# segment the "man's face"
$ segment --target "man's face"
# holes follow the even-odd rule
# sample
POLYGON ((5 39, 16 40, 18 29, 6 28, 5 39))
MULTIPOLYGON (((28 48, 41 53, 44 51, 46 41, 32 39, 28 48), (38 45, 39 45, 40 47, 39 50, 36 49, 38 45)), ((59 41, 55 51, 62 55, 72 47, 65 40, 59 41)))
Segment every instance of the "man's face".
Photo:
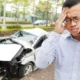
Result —
POLYGON ((80 36, 79 32, 78 32, 80 29, 80 4, 78 4, 68 9, 67 16, 65 20, 66 22, 66 26, 65 26, 68 31, 73 35, 71 36, 80 36))

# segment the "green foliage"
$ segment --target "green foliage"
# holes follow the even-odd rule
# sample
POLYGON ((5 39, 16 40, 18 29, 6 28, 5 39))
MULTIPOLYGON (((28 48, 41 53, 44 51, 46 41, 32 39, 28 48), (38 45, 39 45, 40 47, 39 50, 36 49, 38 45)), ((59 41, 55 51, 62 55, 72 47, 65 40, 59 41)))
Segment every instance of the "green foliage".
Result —
POLYGON ((0 30, 0 37, 3 36, 1 37, 5 36, 8 36, 16 32, 17 31, 19 30, 11 30, 5 29, 7 30, 0 30))
POLYGON ((2 29, 1 25, 0 27, 0 31, 2 29))
MULTIPOLYGON (((7 29, 6 30, 2 30, 0 26, 0 31, 11 31, 24 29, 32 29, 33 27, 26 27, 14 26, 7 26, 7 29)), ((38 26, 34 27, 34 28, 41 28, 45 30, 49 30, 52 29, 52 31, 55 27, 56 26, 50 27, 52 26, 45 27, 47 26, 38 26)))
MULTIPOLYGON (((24 29, 32 29, 34 27, 22 27, 22 28, 19 26, 8 26, 6 30, 2 30, 0 26, 0 36, 8 36, 14 33, 19 30, 24 29)), ((53 30, 55 26, 53 27, 47 26, 49 27, 44 26, 40 26, 37 28, 41 28, 47 31, 52 31, 53 30)))
POLYGON ((32 22, 26 21, 20 21, 19 24, 32 24, 32 22))
POLYGON ((20 29, 23 27, 19 26, 15 25, 16 26, 7 26, 7 29, 15 29, 13 30, 17 29, 15 30, 20 29))
POLYGON ((11 11, 6 11, 6 17, 11 17, 11 11))
POLYGON ((39 19, 47 19, 47 18, 48 17, 48 19, 49 19, 51 18, 49 17, 48 16, 49 16, 49 13, 52 7, 52 2, 51 4, 49 0, 47 1, 42 1, 40 0, 37 6, 36 5, 36 10, 37 14, 39 17, 39 19), (46 14, 48 13, 48 15, 46 14))
POLYGON ((38 28, 41 28, 45 30, 52 30, 56 27, 54 25, 53 27, 49 26, 45 27, 47 26, 41 26, 38 28))
MULTIPOLYGON (((49 31, 47 30, 52 30, 56 27, 54 26, 47 26, 49 27, 43 26, 38 26, 34 27, 34 28, 39 28, 49 31)), ((24 27, 21 29, 32 29, 33 27, 24 27)))
POLYGON ((40 10, 38 11, 45 12, 49 12, 49 11, 51 8, 52 4, 48 1, 40 1, 36 7, 37 11, 40 10))
POLYGON ((0 6, 0 11, 1 9, 0 15, 3 16, 4 8, 2 4, 0 6))
MULTIPOLYGON (((32 24, 32 22, 26 21, 19 21, 18 23, 21 24, 32 24)), ((13 22, 9 21, 5 23, 8 24, 15 24, 18 22, 11 21, 13 22)), ((3 22, 0 22, 1 25, 3 22)))

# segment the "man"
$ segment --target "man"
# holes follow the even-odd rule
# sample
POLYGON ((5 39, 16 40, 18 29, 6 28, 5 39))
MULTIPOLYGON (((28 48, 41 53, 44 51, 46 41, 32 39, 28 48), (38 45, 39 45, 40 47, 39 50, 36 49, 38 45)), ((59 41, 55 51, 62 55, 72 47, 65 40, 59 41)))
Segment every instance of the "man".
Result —
POLYGON ((45 68, 50 65, 54 60, 55 62, 55 80, 80 80, 80 0, 66 0, 63 5, 63 9, 60 17, 56 22, 55 28, 54 31, 52 31, 51 35, 44 41, 40 50, 36 57, 36 66, 40 68, 45 68), (71 33, 64 36, 62 34, 65 29, 66 29, 71 33), (65 26, 62 26, 63 21, 65 24, 65 26))

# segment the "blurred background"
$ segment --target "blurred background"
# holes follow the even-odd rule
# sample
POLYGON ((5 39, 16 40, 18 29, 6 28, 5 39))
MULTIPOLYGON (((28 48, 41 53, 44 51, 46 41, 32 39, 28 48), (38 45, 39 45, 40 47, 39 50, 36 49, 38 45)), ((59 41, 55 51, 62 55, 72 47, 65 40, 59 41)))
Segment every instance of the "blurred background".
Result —
POLYGON ((0 0, 0 24, 2 25, 0 25, 2 29, 6 29, 6 26, 10 26, 10 24, 19 25, 19 24, 21 25, 26 24, 26 26, 31 26, 35 27, 33 26, 38 25, 52 26, 56 23, 55 22, 59 16, 62 8, 62 3, 63 5, 64 0, 0 0))

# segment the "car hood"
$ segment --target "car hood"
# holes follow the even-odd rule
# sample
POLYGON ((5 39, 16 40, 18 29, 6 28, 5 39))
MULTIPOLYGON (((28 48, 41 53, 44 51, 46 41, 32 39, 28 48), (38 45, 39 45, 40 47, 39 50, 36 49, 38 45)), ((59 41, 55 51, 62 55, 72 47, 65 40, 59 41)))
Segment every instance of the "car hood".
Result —
POLYGON ((19 52, 22 46, 17 44, 0 44, 0 61, 11 61, 15 55, 19 52))
POLYGON ((13 38, 12 40, 23 46, 26 50, 26 48, 31 48, 33 51, 32 45, 29 43, 23 40, 21 40, 18 38, 13 38))

